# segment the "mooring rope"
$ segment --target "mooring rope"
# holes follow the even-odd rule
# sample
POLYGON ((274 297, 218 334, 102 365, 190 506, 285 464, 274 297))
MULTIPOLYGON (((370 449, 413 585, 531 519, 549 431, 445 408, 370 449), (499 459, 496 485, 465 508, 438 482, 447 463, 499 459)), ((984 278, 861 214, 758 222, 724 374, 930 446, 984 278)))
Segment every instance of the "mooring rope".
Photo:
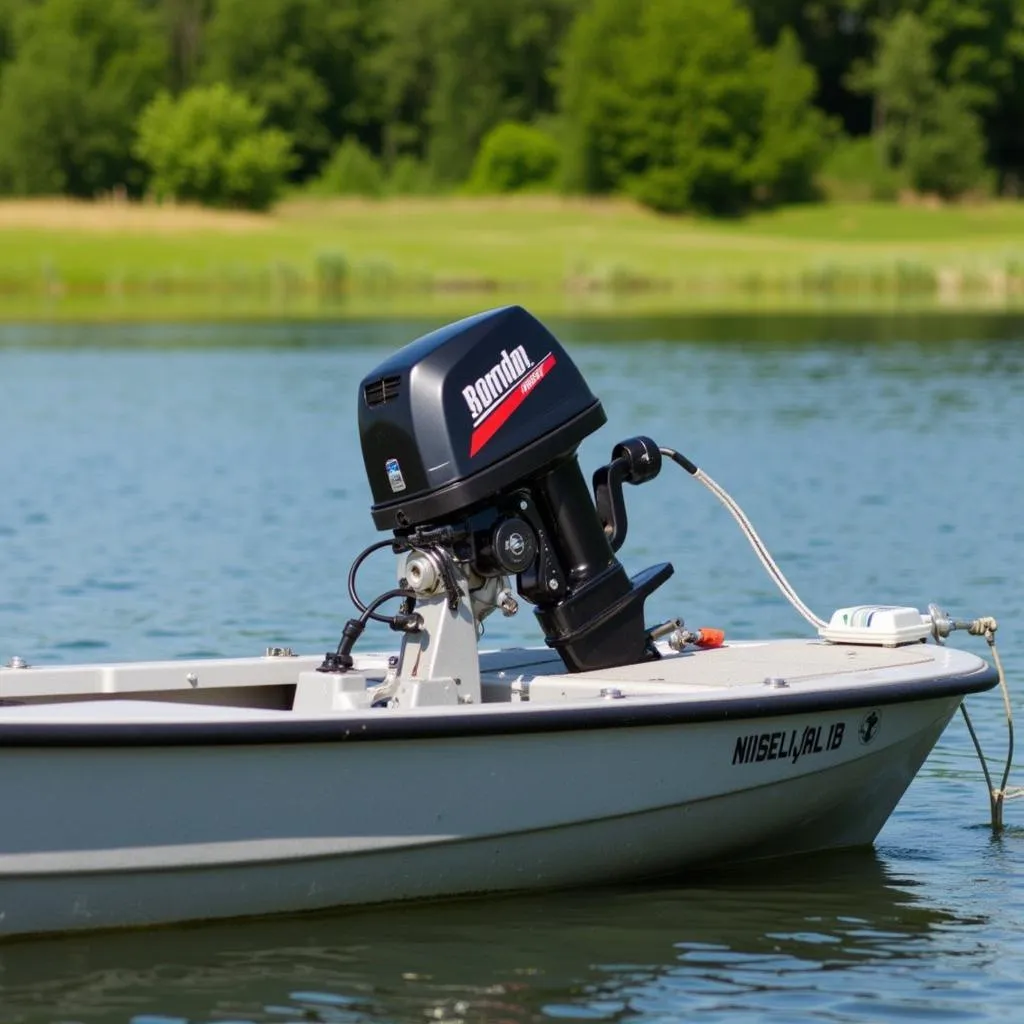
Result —
POLYGON ((998 675, 999 685, 1003 700, 1008 732, 1008 744, 1005 764, 999 787, 994 787, 988 764, 966 706, 966 701, 961 702, 960 709, 982 768, 989 795, 992 829, 997 832, 1003 829, 1003 808, 1006 801, 1024 797, 1024 787, 1007 787, 1014 749, 1014 733, 1012 707, 1004 669, 995 641, 996 620, 992 618, 982 618, 968 624, 968 632, 974 635, 983 635, 989 646, 998 675))

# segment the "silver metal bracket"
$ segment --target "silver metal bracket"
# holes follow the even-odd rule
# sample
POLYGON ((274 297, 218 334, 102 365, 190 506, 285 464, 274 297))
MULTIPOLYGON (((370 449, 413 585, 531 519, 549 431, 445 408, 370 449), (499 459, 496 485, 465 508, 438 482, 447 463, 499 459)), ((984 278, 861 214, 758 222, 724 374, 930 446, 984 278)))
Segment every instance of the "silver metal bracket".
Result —
POLYGON ((444 580, 446 573, 438 571, 433 558, 422 552, 412 551, 399 559, 398 574, 417 594, 416 612, 423 621, 418 631, 406 634, 403 640, 397 668, 397 679, 392 698, 399 707, 477 703, 481 702, 481 691, 476 617, 468 578, 454 563, 450 574, 458 583, 458 600, 454 610, 444 580))

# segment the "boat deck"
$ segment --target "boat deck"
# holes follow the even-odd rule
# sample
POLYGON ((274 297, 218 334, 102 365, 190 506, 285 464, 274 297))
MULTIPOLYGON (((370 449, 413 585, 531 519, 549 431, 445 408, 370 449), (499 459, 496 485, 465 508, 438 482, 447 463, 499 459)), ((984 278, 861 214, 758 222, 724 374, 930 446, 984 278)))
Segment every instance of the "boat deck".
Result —
POLYGON ((823 641, 794 639, 742 642, 708 650, 687 650, 680 654, 662 647, 662 659, 609 669, 570 674, 564 673, 560 659, 547 650, 505 651, 481 660, 485 699, 506 700, 525 693, 533 700, 583 699, 607 696, 610 689, 627 696, 670 694, 674 697, 706 698, 710 691, 733 691, 750 687, 834 686, 837 677, 859 673, 866 684, 883 671, 888 682, 896 676, 919 677, 924 669, 930 676, 946 662, 947 648, 918 644, 894 648, 831 644, 823 641))
MULTIPOLYGON (((913 644, 895 648, 833 644, 818 640, 742 641, 711 650, 664 651, 660 659, 612 669, 566 674, 557 655, 548 649, 521 648, 481 653, 481 704, 402 709, 384 708, 339 709, 297 706, 296 692, 302 678, 323 681, 326 677, 313 673, 322 660, 320 656, 269 655, 259 658, 193 660, 0 669, 0 724, 133 722, 186 723, 215 727, 218 723, 399 718, 476 717, 553 710, 616 709, 621 713, 671 707, 698 717, 723 713, 723 704, 731 705, 734 713, 764 715, 773 706, 852 706, 869 702, 885 703, 988 689, 996 676, 981 658, 952 648, 930 644, 913 644)), ((369 686, 380 684, 388 669, 388 654, 358 658, 355 667, 369 686)))

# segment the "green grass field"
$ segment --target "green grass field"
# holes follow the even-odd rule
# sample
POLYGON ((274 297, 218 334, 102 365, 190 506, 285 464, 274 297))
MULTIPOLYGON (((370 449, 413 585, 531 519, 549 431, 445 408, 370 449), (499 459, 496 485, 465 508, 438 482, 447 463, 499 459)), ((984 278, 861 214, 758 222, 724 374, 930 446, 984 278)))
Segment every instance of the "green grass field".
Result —
POLYGON ((0 202, 0 320, 65 318, 100 319, 449 314, 517 300, 540 312, 659 312, 736 309, 854 308, 863 310, 931 306, 1002 308, 1024 304, 1024 202, 938 207, 848 203, 794 207, 728 222, 658 216, 624 201, 572 200, 541 196, 503 199, 440 198, 375 201, 290 201, 266 216, 123 204, 78 204, 57 200, 0 202))

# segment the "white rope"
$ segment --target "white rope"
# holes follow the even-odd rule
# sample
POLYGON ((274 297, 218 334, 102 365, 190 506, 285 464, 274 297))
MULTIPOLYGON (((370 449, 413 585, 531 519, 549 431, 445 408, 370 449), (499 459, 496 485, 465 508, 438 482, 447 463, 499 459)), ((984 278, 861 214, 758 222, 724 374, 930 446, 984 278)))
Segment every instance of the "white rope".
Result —
POLYGON ((961 703, 960 708, 980 762, 989 792, 992 830, 1001 831, 1003 827, 1003 806, 1006 801, 1024 796, 1024 787, 1008 787, 1007 783, 1012 763, 1014 748, 1014 733, 1012 707, 1004 669, 995 641, 996 620, 992 618, 982 618, 965 625, 970 634, 983 636, 989 645, 997 672, 1000 690, 1003 700, 1008 732, 1008 746, 1003 774, 998 787, 993 786, 987 761, 966 708, 966 702, 961 703))
MULTIPOLYGON (((1006 801, 1024 797, 1024 787, 1007 787, 1014 749, 1014 734, 1012 708, 1004 668, 994 639, 997 626, 996 620, 988 616, 968 621, 947 622, 941 635, 947 635, 951 629, 964 629, 972 635, 983 636, 991 649, 1004 704, 1008 733, 1008 746, 1003 774, 999 787, 993 785, 987 761, 967 710, 965 701, 961 701, 960 708, 980 762, 988 789, 993 830, 1000 831, 1003 827, 1003 806, 1006 801)), ((675 461, 713 493, 737 522, 764 567, 786 598, 800 615, 814 627, 822 628, 828 625, 804 604, 777 565, 750 521, 734 499, 717 483, 688 459, 669 448, 660 448, 661 453, 675 461)), ((936 623, 935 637, 940 643, 938 627, 936 623)))
POLYGON ((764 543, 743 511, 727 492, 701 469, 697 469, 694 477, 710 490, 726 508, 737 522, 763 565, 782 593, 800 615, 813 626, 817 628, 825 627, 827 623, 812 612, 799 597, 773 559, 764 543))

